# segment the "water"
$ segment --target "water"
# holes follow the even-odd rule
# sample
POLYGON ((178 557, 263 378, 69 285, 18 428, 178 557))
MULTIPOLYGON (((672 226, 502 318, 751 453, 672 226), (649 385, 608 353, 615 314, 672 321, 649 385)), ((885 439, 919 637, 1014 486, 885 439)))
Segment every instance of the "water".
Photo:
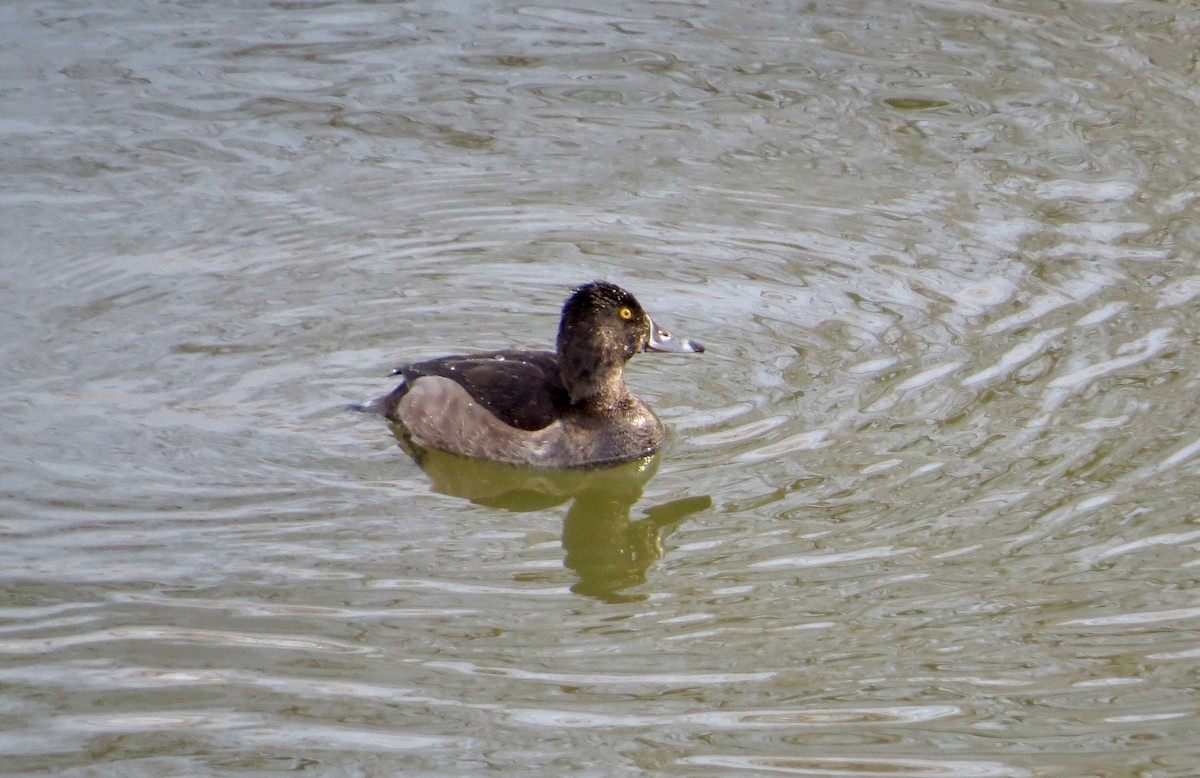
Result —
POLYGON ((920 3, 701 5, 678 3, 129 3, 119 8, 54 0, 0 9, 5 84, 0 94, 4 455, 0 479, 0 750, 8 773, 78 775, 458 774, 486 768, 516 774, 642 775, 1189 776, 1196 774, 1200 423, 1195 407, 1200 284, 1196 40, 1200 11, 1184 3, 920 3), (382 424, 342 411, 393 386, 383 375, 398 362, 467 349, 549 345, 568 288, 597 277, 627 285, 659 323, 707 344, 704 356, 639 356, 628 378, 672 428, 661 458, 606 474, 521 474, 434 457, 417 466, 382 424))

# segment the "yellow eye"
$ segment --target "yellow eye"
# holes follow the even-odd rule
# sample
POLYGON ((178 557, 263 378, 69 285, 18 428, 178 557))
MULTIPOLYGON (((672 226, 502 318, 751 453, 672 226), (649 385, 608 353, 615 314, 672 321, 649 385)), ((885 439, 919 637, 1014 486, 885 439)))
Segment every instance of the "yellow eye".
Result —
POLYGON ((631 309, 627 307, 622 307, 619 312, 620 317, 625 320, 631 320, 633 317, 633 313, 631 309))

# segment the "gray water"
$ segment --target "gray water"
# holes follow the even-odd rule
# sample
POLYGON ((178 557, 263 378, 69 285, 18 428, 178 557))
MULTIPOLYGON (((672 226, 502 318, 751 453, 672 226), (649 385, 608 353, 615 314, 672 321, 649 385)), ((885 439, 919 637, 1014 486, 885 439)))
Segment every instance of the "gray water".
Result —
POLYGON ((65 775, 456 775, 485 768, 515 775, 1194 776, 1200 763, 1200 519, 1200 418, 1198 410, 1200 8, 1185 2, 576 3, 70 2, 0 5, 0 354, 4 441, 0 470, 0 771, 65 775), (382 423, 343 410, 393 387, 385 373, 401 361, 466 350, 550 345, 569 288, 597 277, 626 285, 659 323, 708 345, 704 356, 640 355, 628 377, 672 430, 659 459, 604 473, 521 474, 438 456, 416 464, 382 423))

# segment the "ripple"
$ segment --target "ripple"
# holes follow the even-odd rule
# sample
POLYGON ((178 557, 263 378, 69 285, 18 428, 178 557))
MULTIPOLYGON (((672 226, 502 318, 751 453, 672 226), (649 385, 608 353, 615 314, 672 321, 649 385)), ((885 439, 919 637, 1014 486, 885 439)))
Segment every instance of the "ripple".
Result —
POLYGON ((1087 327, 1097 325, 1106 322, 1129 307, 1129 303, 1121 301, 1106 303, 1082 316, 1075 322, 1075 326, 1080 327, 1087 327))
POLYGON ((861 757, 819 757, 811 758, 766 756, 698 755, 680 758, 676 763, 685 766, 795 775, 842 776, 889 778, 893 776, 919 776, 923 778, 1023 778, 1034 774, 1003 762, 960 759, 909 759, 861 757))
POLYGON ((1193 619, 1200 616, 1200 608, 1182 608, 1157 611, 1118 614, 1110 616, 1069 620, 1060 622, 1058 626, 1084 626, 1107 627, 1133 625, 1158 624, 1164 622, 1170 622, 1193 619))
POLYGON ((256 726, 243 724, 235 727, 219 726, 220 736, 213 738, 220 744, 243 746, 268 746, 285 750, 298 749, 305 751, 420 752, 430 749, 441 750, 454 748, 459 751, 470 751, 478 747, 477 738, 398 732, 390 726, 352 728, 326 725, 296 725, 294 721, 284 725, 279 721, 263 718, 256 726))
POLYGON ((427 667, 448 670, 467 675, 586 687, 621 687, 626 686, 644 689, 719 685, 769 680, 777 675, 774 671, 753 672, 705 673, 701 672, 689 673, 599 673, 588 671, 576 673, 543 672, 492 666, 482 666, 467 662, 430 661, 425 663, 427 667))
POLYGON ((1077 391, 1095 379, 1121 369, 1140 364, 1160 355, 1171 346, 1172 328, 1157 328, 1144 336, 1118 346, 1117 353, 1122 355, 1078 369, 1050 381, 1048 386, 1051 390, 1061 388, 1077 391))
POLYGON ((560 597, 568 590, 564 587, 550 587, 540 588, 524 586, 504 587, 434 579, 411 579, 407 580, 397 579, 373 581, 370 587, 383 590, 398 589, 425 590, 457 594, 469 594, 500 595, 506 597, 531 598, 560 597))
POLYGON ((333 641, 299 637, 166 627, 145 626, 114 628, 64 636, 0 640, 0 652, 12 655, 30 655, 51 653, 82 645, 104 645, 132 641, 169 642, 200 645, 208 644, 229 647, 245 647, 292 651, 312 651, 329 654, 366 655, 376 653, 374 649, 333 641))
POLYGON ((909 548, 873 548, 830 554, 802 555, 769 559, 751 563, 750 568, 806 568, 830 565, 840 565, 845 563, 888 558, 911 553, 916 549, 909 548))
POLYGON ((954 706, 881 706, 876 708, 854 709, 825 709, 732 711, 666 714, 607 715, 599 713, 538 709, 511 709, 504 715, 520 724, 557 729, 562 728, 618 727, 633 728, 666 726, 675 727, 697 727, 703 730, 753 730, 783 728, 788 729, 853 725, 917 724, 959 715, 963 712, 954 706))
POLYGON ((1045 182, 1037 186, 1034 191, 1037 197, 1051 200, 1072 199, 1090 203, 1099 203, 1126 200, 1136 197, 1141 190, 1135 183, 1128 181, 1116 181, 1088 182, 1073 180, 1058 180, 1045 182))
POLYGON ((825 445, 825 441, 831 431, 827 429, 820 429, 790 435, 770 443, 757 446, 753 450, 740 453, 734 457, 734 461, 747 463, 763 461, 790 454, 817 449, 825 445))
POLYGON ((1010 374, 1023 364, 1045 353, 1047 345, 1064 332, 1065 328, 1060 327, 1046 330, 1035 334, 1022 343, 1017 344, 1001 355, 995 364, 964 378, 961 382, 965 387, 989 381, 1010 374))
POLYGON ((410 751, 434 748, 471 748, 472 739, 432 735, 411 734, 380 728, 359 728, 295 724, 284 727, 272 717, 227 711, 200 711, 196 712, 163 713, 93 714, 82 716, 56 717, 49 723, 52 728, 78 734, 129 733, 176 730, 214 735, 213 740, 226 745, 267 745, 280 748, 302 748, 310 751, 350 749, 369 751, 410 751))
POLYGON ((902 381, 894 387, 894 391, 898 393, 916 389, 924 388, 959 369, 965 363, 957 361, 951 361, 928 368, 902 381))
POLYGON ((759 419, 727 429, 700 435, 692 435, 689 440, 691 445, 700 447, 711 446, 727 447, 735 443, 740 443, 755 440, 767 432, 776 429, 790 421, 787 416, 774 416, 766 418, 759 419))

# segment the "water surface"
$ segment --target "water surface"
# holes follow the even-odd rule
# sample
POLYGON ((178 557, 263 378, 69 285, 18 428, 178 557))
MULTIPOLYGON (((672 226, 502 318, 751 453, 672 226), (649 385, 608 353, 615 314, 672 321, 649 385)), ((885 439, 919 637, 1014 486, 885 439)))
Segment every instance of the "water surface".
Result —
POLYGON ((1196 9, 1182 3, 1021 2, 703 5, 686 3, 127 3, 121 8, 57 0, 0 9, 5 85, 0 96, 4 452, 0 560, 0 745, 5 771, 64 775, 504 773, 618 775, 1192 776, 1196 763, 1200 421, 1196 413, 1199 267, 1196 9), (596 277, 628 286, 658 323, 706 343, 704 356, 639 356, 628 378, 672 429, 661 457, 605 474, 516 474, 439 458, 414 463, 384 425, 343 408, 388 390, 395 363, 454 351, 550 345, 568 289, 596 277))

